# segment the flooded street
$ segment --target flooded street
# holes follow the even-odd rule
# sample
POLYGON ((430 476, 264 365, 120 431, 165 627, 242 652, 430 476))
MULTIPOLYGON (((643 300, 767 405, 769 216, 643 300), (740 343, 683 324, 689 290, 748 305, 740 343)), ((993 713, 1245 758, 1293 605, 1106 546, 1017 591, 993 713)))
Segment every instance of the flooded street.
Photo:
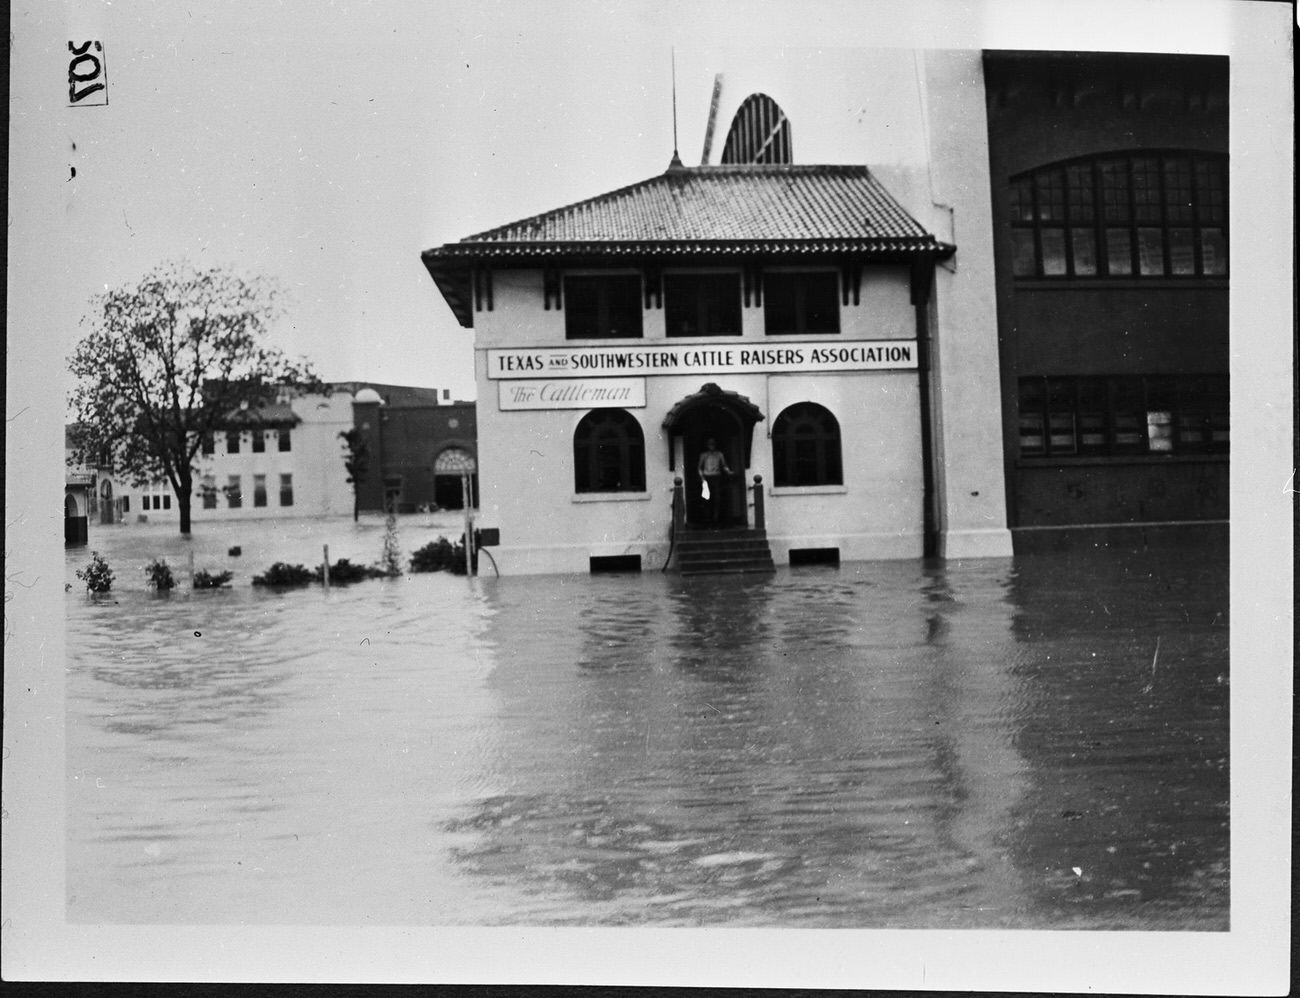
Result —
MULTIPOLYGON (((200 525, 190 546, 163 526, 92 527, 91 547, 105 554, 119 577, 110 595, 90 598, 75 577, 91 548, 67 552, 68 920, 81 923, 596 925, 1227 930, 1228 926, 1228 554, 1222 546, 1060 554, 931 566, 912 561, 782 569, 768 578, 643 574, 493 578, 428 574, 274 593, 249 585, 275 559, 317 565, 325 542, 332 558, 379 559, 383 524, 332 520, 259 527, 200 525), (142 565, 156 556, 183 570, 191 546, 197 567, 235 571, 231 589, 157 594, 145 589, 142 565)), ((461 532, 459 519, 402 518, 402 550, 461 532)))

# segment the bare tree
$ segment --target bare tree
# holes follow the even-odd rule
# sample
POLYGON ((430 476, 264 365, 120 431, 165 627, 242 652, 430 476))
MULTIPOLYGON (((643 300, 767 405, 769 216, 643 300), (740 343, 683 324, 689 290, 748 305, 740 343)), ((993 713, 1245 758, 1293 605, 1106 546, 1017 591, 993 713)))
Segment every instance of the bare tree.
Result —
POLYGON ((191 533, 191 506, 197 459, 204 439, 223 427, 242 402, 254 407, 279 385, 319 391, 321 385, 306 361, 292 360, 264 341, 270 325, 282 314, 279 290, 265 278, 241 276, 223 268, 196 269, 179 262, 162 263, 134 285, 96 295, 82 324, 90 330, 76 346, 69 367, 77 382, 70 399, 75 417, 74 448, 82 455, 109 454, 116 470, 132 478, 137 486, 166 479, 177 498, 182 535, 191 533))

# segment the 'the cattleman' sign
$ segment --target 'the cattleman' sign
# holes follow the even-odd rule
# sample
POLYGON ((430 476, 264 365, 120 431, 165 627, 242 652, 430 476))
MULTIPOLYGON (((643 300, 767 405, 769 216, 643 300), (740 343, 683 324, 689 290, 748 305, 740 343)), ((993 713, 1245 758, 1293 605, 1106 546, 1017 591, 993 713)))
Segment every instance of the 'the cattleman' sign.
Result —
POLYGON ((609 377, 639 375, 786 373, 915 369, 918 365, 915 340, 824 341, 789 341, 778 345, 646 345, 487 350, 488 377, 492 379, 535 379, 541 377, 609 377))

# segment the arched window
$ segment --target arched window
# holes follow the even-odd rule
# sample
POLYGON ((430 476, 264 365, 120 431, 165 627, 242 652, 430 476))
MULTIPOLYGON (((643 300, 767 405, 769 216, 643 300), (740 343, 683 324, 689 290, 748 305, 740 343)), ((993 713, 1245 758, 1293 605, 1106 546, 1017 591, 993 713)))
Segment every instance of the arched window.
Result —
POLYGON ((1012 233, 1012 270, 1018 278, 1165 278, 1226 277, 1228 270, 1227 160, 1225 156, 1176 152, 1106 155, 1048 165, 1010 178, 1008 207, 1012 233))
POLYGON ((792 162, 790 124, 784 113, 773 99, 764 94, 759 93, 748 96, 734 115, 724 147, 721 163, 742 165, 765 164, 788 164, 792 162))
POLYGON ((815 403, 803 402, 788 407, 775 420, 772 431, 774 486, 843 485, 840 432, 838 422, 829 410, 815 403))
POLYGON ((579 493, 645 492, 645 452, 643 431, 635 417, 621 409, 597 409, 585 415, 576 428, 574 439, 574 463, 575 491, 579 493))

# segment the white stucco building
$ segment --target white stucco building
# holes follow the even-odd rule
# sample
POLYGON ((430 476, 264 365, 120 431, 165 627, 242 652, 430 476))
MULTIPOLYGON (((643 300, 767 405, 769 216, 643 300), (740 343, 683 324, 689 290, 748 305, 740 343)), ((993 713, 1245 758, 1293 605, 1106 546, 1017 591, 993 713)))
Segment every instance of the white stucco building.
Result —
POLYGON ((897 51, 754 67, 720 76, 701 167, 687 167, 675 156, 663 175, 427 251, 423 260, 462 325, 475 329, 482 524, 500 531, 496 559, 503 574, 661 566, 675 550, 679 568, 690 569, 706 541, 719 567, 764 568, 766 543, 774 561, 1010 555, 1012 542, 1006 526, 983 90, 979 53, 925 54, 897 51), (718 498, 704 501, 698 459, 712 437, 732 470, 718 498), (942 128, 930 125, 935 104, 942 106, 942 128))

